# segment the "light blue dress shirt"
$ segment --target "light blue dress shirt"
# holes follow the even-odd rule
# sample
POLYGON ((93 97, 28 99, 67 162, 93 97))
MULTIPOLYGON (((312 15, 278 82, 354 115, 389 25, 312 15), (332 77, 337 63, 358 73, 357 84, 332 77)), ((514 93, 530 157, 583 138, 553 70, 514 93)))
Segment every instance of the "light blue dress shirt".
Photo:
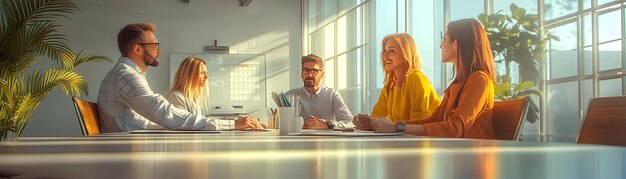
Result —
POLYGON ((307 91, 304 87, 294 88, 290 90, 285 94, 289 95, 300 96, 301 111, 300 113, 304 120, 308 119, 312 116, 330 121, 332 121, 335 127, 333 128, 353 128, 352 120, 353 116, 344 102, 340 94, 335 90, 331 88, 327 87, 321 87, 316 93, 312 94, 307 91))

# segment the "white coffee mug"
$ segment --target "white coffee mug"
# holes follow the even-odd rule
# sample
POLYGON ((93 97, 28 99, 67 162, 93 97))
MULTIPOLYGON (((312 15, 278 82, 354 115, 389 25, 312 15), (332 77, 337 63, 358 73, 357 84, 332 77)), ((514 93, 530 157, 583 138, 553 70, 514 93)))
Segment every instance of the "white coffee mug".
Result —
POLYGON ((290 133, 301 133, 304 123, 304 119, 301 117, 299 116, 292 119, 291 123, 292 124, 290 129, 290 133))

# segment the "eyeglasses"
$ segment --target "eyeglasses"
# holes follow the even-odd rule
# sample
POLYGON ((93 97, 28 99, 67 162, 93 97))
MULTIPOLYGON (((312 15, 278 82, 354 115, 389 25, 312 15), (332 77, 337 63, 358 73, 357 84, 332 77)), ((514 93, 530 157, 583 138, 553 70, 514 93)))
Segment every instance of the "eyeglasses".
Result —
POLYGON ((159 43, 158 42, 156 43, 136 43, 139 45, 143 45, 141 46, 146 45, 156 45, 155 48, 157 51, 159 48, 159 43))
POLYGON ((302 73, 307 74, 317 75, 321 72, 319 71, 323 71, 320 69, 314 69, 302 68, 302 73))

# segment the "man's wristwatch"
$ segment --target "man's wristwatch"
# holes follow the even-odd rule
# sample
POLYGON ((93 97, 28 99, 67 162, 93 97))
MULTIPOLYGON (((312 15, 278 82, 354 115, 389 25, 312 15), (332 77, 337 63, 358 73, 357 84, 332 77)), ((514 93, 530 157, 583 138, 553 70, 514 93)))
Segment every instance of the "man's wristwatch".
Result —
POLYGON ((331 120, 327 120, 326 123, 329 129, 334 129, 335 123, 331 120))
POLYGON ((334 129, 335 124, 332 120, 318 119, 326 123, 328 127, 328 129, 334 129))
POLYGON ((396 132, 405 132, 406 128, 406 126, 405 122, 398 122, 396 125, 396 132))

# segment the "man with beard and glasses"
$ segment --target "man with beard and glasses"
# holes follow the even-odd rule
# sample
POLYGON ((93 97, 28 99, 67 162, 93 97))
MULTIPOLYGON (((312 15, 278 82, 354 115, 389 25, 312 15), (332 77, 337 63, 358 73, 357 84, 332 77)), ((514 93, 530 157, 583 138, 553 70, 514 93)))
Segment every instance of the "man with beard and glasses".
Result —
POLYGON ((117 38, 119 50, 121 54, 117 64, 109 71, 102 81, 97 101, 101 123, 101 131, 106 132, 120 132, 138 130, 155 129, 192 130, 226 130, 250 128, 262 128, 257 120, 247 117, 236 120, 221 120, 213 118, 207 118, 199 114, 194 114, 170 104, 164 97, 152 91, 145 78, 147 66, 157 67, 160 63, 157 59, 161 52, 158 41, 155 35, 155 25, 150 23, 128 24, 120 30, 117 38))
POLYGON ((321 87, 319 83, 324 74, 323 70, 324 66, 322 59, 314 54, 312 54, 302 57, 301 62, 302 67, 301 72, 301 77, 305 86, 293 89, 287 92, 287 95, 299 96, 301 106, 300 115, 305 119, 304 128, 321 129, 344 129, 353 128, 354 126, 351 122, 353 116, 337 91, 328 87, 321 87))

